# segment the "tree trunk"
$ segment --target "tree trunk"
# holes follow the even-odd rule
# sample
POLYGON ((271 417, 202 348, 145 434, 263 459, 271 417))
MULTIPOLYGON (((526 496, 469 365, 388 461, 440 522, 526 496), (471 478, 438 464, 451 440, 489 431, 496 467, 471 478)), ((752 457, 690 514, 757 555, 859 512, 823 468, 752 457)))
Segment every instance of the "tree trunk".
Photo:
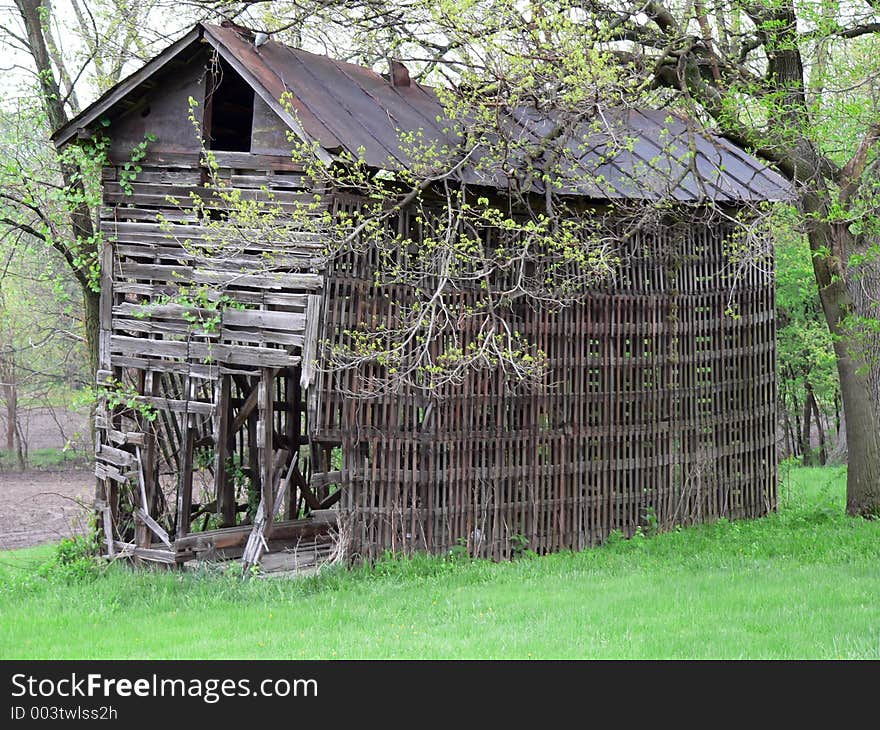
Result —
MULTIPOLYGON (((848 465, 847 488, 847 512, 852 515, 880 516, 880 404, 875 384, 877 363, 865 362, 855 358, 864 350, 864 344, 846 324, 846 317, 854 309, 849 286, 845 261, 857 250, 857 242, 844 224, 833 224, 826 222, 829 217, 824 204, 825 195, 821 193, 805 193, 801 200, 805 213, 812 214, 808 234, 813 255, 812 260, 824 314, 832 335, 847 431, 848 465)), ((857 288, 864 282, 854 281, 851 288, 857 288)))
POLYGON ((6 384, 5 388, 6 410, 6 416, 7 420, 6 427, 6 448, 11 454, 15 447, 15 443, 17 416, 17 389, 14 383, 11 382, 6 384))
POLYGON ((792 413, 794 421, 795 447, 793 454, 796 457, 800 456, 805 453, 805 448, 803 438, 803 430, 801 416, 800 404, 794 392, 792 395, 792 413))
POLYGON ((19 467, 23 472, 27 467, 28 456, 27 451, 27 444, 24 438, 20 425, 16 421, 15 426, 15 430, 17 445, 17 458, 19 467))
POLYGON ((784 421, 783 425, 784 429, 786 449, 785 457, 787 458, 794 455, 795 441, 791 419, 788 407, 788 397, 787 393, 785 393, 781 404, 784 421))
POLYGON ((814 456, 811 443, 812 410, 811 397, 811 392, 807 383, 805 383, 806 392, 804 402, 802 429, 803 458, 802 462, 804 467, 814 466, 814 456))
POLYGON ((826 429, 822 419, 822 415, 820 411, 818 401, 815 396, 812 386, 809 386, 809 397, 812 407, 818 433, 818 454, 817 452, 818 464, 825 467, 827 460, 826 429))

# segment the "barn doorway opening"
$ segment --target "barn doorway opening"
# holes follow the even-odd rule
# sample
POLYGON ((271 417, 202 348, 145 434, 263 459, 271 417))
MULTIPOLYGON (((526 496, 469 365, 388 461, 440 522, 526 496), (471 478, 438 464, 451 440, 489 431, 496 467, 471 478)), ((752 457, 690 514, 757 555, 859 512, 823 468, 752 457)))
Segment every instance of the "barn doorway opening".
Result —
POLYGON ((209 81, 205 115, 205 135, 208 148, 216 151, 250 152, 255 98, 253 90, 243 78, 222 58, 217 58, 212 66, 209 81))

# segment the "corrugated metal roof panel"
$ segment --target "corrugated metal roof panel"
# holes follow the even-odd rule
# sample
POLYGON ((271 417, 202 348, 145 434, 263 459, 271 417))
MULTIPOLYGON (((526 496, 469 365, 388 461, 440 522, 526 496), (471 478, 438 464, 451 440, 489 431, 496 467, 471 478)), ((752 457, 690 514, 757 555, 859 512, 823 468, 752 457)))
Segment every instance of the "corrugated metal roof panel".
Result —
MULTIPOLYGON (((204 24, 192 32, 186 45, 180 42, 159 56, 177 53, 197 42, 201 33, 238 68, 294 131, 305 136, 331 155, 344 151, 376 168, 413 168, 413 152, 401 138, 402 133, 417 133, 422 143, 452 155, 461 153, 461 139, 433 89, 419 85, 396 86, 372 69, 291 48, 271 40, 258 48, 236 29, 204 24)), ((562 170, 561 193, 599 199, 654 199, 666 197, 685 202, 712 201, 730 203, 791 198, 791 185, 780 175, 727 140, 720 138, 665 110, 637 109, 597 109, 594 118, 584 120, 567 136, 565 153, 558 162, 562 170)), ((507 188, 511 168, 521 184, 529 180, 534 191, 542 190, 542 165, 554 164, 539 150, 540 142, 557 127, 553 114, 524 108, 514 110, 501 120, 506 132, 523 142, 502 165, 477 151, 457 176, 469 184, 507 188)), ((104 107, 122 93, 130 93, 137 73, 92 108, 104 107)), ((70 137, 66 127, 56 134, 56 140, 70 137)), ((88 112, 76 120, 78 124, 88 123, 88 112)))

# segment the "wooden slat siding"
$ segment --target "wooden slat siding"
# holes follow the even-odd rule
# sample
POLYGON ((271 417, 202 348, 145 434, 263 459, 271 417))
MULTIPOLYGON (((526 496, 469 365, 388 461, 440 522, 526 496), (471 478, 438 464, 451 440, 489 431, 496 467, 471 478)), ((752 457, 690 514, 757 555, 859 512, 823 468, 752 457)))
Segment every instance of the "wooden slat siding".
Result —
MULTIPOLYGON (((430 525, 429 549, 442 552, 463 538, 475 552, 494 558, 510 556, 512 535, 526 533, 530 548, 545 551, 596 544, 615 529, 631 535, 652 512, 661 527, 727 516, 759 515, 767 511, 772 442, 768 395, 772 388, 772 339, 773 315, 768 282, 746 281, 738 297, 740 318, 725 318, 722 305, 728 294, 720 275, 724 263, 719 230, 638 238, 638 246, 673 246, 678 263, 669 270, 649 252, 630 262, 619 291, 598 291, 585 303, 556 314, 542 311, 524 316, 522 332, 547 352, 554 371, 547 380, 561 385, 521 396, 505 392, 498 374, 472 373, 460 389, 444 392, 434 411, 438 431, 430 436, 433 448, 426 451, 412 415, 422 406, 412 392, 324 410, 327 420, 318 427, 327 435, 355 430, 379 435, 370 439, 372 459, 362 481, 345 485, 362 496, 342 502, 351 515, 374 528, 358 532, 365 555, 413 543, 401 535, 400 518, 409 528, 430 525), (340 414, 347 423, 331 423, 330 414, 340 414)), ((329 274, 326 339, 388 308, 362 299, 379 299, 369 285, 370 267, 352 266, 339 277, 329 274), (356 308, 343 307, 344 301, 357 301, 356 308)), ((407 293, 396 288, 391 296, 398 302, 407 293)), ((346 373, 346 389, 358 382, 346 373)), ((321 397, 338 400, 340 396, 328 391, 321 397)), ((363 374, 382 374, 373 366, 363 374)))

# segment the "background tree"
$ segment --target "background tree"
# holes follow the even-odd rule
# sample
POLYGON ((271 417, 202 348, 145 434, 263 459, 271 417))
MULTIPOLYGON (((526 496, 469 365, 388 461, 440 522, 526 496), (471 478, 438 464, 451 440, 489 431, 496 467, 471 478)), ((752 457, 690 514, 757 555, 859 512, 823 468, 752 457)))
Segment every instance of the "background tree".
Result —
POLYGON ((0 21, 0 47, 4 48, 22 82, 11 102, 7 100, 7 112, 15 127, 5 130, 5 153, 0 175, 0 225, 31 236, 62 256, 81 290, 83 335, 87 346, 90 372, 96 371, 98 346, 99 256, 103 242, 98 223, 100 150, 75 147, 58 156, 48 136, 78 113, 82 99, 90 98, 119 82, 129 61, 145 60, 188 20, 177 14, 175 27, 156 0, 76 0, 59 11, 50 0, 14 0, 13 9, 5 13, 0 21))
POLYGON ((800 457, 805 465, 824 465, 829 458, 839 462, 846 457, 846 440, 832 338, 823 317, 811 265, 809 243, 791 215, 783 215, 774 227, 774 235, 777 270, 777 359, 780 424, 782 432, 782 457, 800 457))

